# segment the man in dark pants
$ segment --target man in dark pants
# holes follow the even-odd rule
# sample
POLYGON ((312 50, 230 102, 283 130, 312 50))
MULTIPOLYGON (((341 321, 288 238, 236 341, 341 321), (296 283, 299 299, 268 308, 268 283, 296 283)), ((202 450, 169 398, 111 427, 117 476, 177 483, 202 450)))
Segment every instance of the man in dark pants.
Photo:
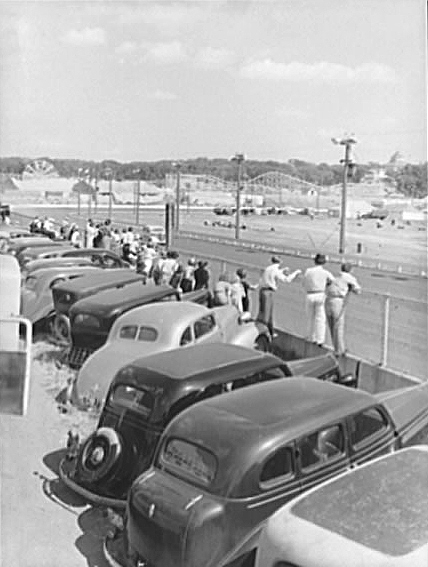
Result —
POLYGON ((260 280, 259 289, 259 312, 256 320, 264 323, 268 328, 273 339, 277 335, 274 333, 273 318, 274 294, 276 291, 279 282, 291 283, 296 277, 302 273, 300 269, 296 270, 291 274, 289 274, 289 268, 280 268, 281 260, 276 256, 271 257, 271 264, 263 270, 260 280))

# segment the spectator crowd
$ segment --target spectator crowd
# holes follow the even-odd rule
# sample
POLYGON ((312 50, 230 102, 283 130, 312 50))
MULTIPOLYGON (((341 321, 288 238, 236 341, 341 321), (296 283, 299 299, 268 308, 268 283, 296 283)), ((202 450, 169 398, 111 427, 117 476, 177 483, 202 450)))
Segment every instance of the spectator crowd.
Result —
POLYGON ((234 305, 240 313, 251 312, 250 291, 258 290, 258 311, 256 319, 267 326, 273 339, 276 335, 274 328, 274 297, 279 285, 283 283, 290 284, 297 279, 301 279, 306 298, 305 303, 307 326, 306 339, 320 346, 324 345, 327 329, 329 330, 335 354, 339 356, 346 352, 345 337, 345 317, 346 307, 351 293, 357 294, 361 293, 361 287, 356 279, 351 273, 352 265, 346 262, 342 264, 340 273, 335 275, 325 268, 326 258, 324 254, 315 254, 314 265, 303 271, 299 269, 291 273, 287 267, 282 267, 280 257, 273 256, 269 265, 260 271, 259 281, 251 283, 247 280, 247 274, 244 268, 238 268, 235 273, 222 271, 216 281, 212 283, 209 265, 206 260, 198 260, 192 257, 185 262, 181 261, 178 251, 165 249, 154 235, 136 233, 132 226, 120 229, 113 226, 111 220, 107 219, 102 223, 96 223, 89 218, 83 232, 76 223, 69 223, 66 218, 57 232, 54 227, 54 219, 46 217, 42 220, 36 216, 30 224, 30 231, 44 234, 52 238, 67 240, 75 247, 100 248, 115 252, 148 281, 151 280, 156 285, 168 284, 185 293, 204 288, 211 289, 212 306, 234 305))

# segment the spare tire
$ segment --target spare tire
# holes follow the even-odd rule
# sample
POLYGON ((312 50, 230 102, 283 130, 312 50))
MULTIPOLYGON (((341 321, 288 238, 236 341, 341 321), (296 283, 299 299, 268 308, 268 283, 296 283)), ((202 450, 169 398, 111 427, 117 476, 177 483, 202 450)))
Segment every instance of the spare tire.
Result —
POLYGON ((80 481, 87 483, 97 483, 106 479, 113 474, 118 465, 123 453, 123 447, 121 439, 116 431, 109 427, 101 427, 92 434, 86 441, 83 446, 78 458, 77 469, 77 474, 80 481))
POLYGON ((54 318, 52 326, 53 332, 54 337, 64 343, 71 344, 71 331, 70 320, 66 315, 57 313, 54 318))

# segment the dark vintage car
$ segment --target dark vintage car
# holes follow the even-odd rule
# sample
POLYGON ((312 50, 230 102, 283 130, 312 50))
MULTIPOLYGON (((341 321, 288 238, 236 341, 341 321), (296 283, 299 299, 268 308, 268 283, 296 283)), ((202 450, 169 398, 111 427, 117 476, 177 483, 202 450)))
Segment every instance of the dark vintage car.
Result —
POLYGON ((277 567, 291 565, 303 567, 359 567, 363 565, 373 567, 427 567, 428 560, 428 446, 422 445, 404 449, 381 457, 323 483, 288 503, 269 518, 260 538, 256 561, 256 567, 277 567))
POLYGON ((267 518, 280 507, 304 491, 349 469, 406 445, 418 443, 422 433, 428 430, 428 383, 378 395, 312 379, 291 378, 263 383, 237 392, 231 392, 194 405, 176 417, 165 430, 158 444, 152 466, 135 481, 129 493, 126 532, 132 566, 144 564, 154 567, 213 567, 253 565, 260 533, 267 518))
POLYGON ((55 318, 53 324, 53 329, 55 337, 62 341, 71 342, 69 313, 71 306, 78 301, 85 298, 109 289, 121 289, 123 292, 123 287, 132 283, 144 281, 144 277, 129 269, 111 269, 87 276, 78 282, 69 281, 55 286, 52 291, 55 313, 55 318))
POLYGON ((176 349, 147 356, 137 360, 120 370, 112 381, 96 431, 84 443, 76 459, 64 462, 62 477, 69 486, 92 501, 124 507, 126 495, 132 480, 149 466, 160 435, 171 419, 187 407, 203 399, 234 389, 242 388, 259 382, 293 376, 296 366, 301 374, 307 373, 323 380, 342 381, 336 360, 330 355, 287 362, 271 354, 231 344, 214 343, 176 349))
POLYGON ((171 286, 167 285, 157 286, 153 284, 144 284, 144 280, 131 283, 125 287, 110 289, 80 300, 72 306, 69 312, 71 331, 71 349, 69 353, 69 363, 72 368, 80 368, 90 354, 105 344, 114 321, 121 315, 137 307, 160 301, 173 301, 182 300, 193 301, 197 303, 207 303, 210 299, 210 292, 206 289, 202 289, 183 294, 171 286))
POLYGON ((98 248, 77 248, 70 245, 68 241, 63 241, 63 244, 57 241, 57 247, 50 247, 45 249, 44 247, 28 249, 24 250, 19 256, 21 265, 27 265, 30 261, 61 257, 68 258, 89 258, 94 265, 98 267, 109 268, 129 268, 130 264, 124 260, 117 254, 111 250, 98 248))

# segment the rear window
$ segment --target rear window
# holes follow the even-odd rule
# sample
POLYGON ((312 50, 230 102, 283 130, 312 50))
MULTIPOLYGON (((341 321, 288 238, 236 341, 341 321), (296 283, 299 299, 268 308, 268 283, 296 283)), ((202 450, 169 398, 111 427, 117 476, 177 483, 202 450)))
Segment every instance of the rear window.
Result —
POLYGON ((134 340, 136 336, 138 330, 138 326, 134 325, 129 325, 121 327, 119 334, 119 338, 123 339, 127 339, 134 340))
POLYGON ((110 398, 110 402, 117 404, 132 410, 147 418, 149 417, 153 409, 155 401, 155 397, 153 393, 147 389, 141 387, 137 389, 131 386, 119 384, 114 390, 110 398))
POLYGON ((154 327, 131 325, 122 326, 119 332, 119 338, 124 339, 135 340, 147 342, 154 342, 157 340, 158 334, 157 330, 154 327))
POLYGON ((160 458, 160 464, 171 472, 190 479, 196 483, 206 486, 210 485, 215 478, 217 466, 217 461, 214 455, 209 451, 201 447, 180 439, 173 438, 167 441, 163 448, 160 458))
POLYGON ((372 408, 353 416, 350 421, 351 437, 351 442, 353 446, 357 446, 366 442, 371 438, 386 430, 388 426, 388 422, 380 411, 376 408, 372 408))

